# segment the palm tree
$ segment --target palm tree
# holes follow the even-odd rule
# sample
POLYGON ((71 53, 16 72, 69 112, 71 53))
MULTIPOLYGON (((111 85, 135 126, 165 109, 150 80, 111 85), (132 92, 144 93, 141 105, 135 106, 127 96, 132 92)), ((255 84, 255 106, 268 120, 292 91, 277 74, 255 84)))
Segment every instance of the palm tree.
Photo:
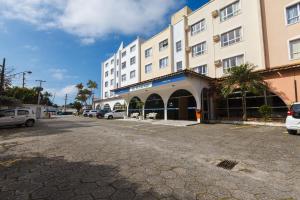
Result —
POLYGON ((78 90, 82 90, 84 87, 85 86, 81 83, 80 83, 76 85, 76 87, 78 90))
POLYGON ((242 96, 242 100, 243 120, 245 121, 247 120, 246 99, 246 93, 249 92, 256 94, 263 92, 266 88, 267 86, 263 79, 261 75, 257 73, 253 73, 256 66, 246 63, 248 64, 243 64, 239 66, 231 68, 229 72, 228 73, 228 77, 226 77, 222 83, 221 90, 222 95, 226 98, 236 90, 240 90, 242 96))
POLYGON ((90 89, 93 100, 94 98, 94 90, 97 89, 98 86, 96 82, 91 80, 89 80, 87 84, 87 87, 90 89))

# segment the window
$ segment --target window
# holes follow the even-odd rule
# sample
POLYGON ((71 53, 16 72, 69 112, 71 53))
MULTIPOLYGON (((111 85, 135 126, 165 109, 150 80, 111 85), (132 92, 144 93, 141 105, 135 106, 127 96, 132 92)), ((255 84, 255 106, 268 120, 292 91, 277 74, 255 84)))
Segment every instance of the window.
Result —
POLYGON ((122 58, 126 56, 126 51, 125 51, 123 52, 122 53, 122 58))
POLYGON ((17 115, 22 115, 20 116, 25 115, 29 115, 29 111, 25 110, 18 110, 17 113, 17 115))
POLYGON ((234 67, 238 66, 244 63, 244 55, 238 55, 240 56, 236 56, 229 58, 225 59, 222 61, 223 67, 223 73, 228 73, 226 72, 230 71, 231 68, 234 67))
POLYGON ((151 56, 152 56, 152 48, 149 48, 145 50, 145 58, 147 58, 151 56))
POLYGON ((122 69, 126 68, 126 62, 123 62, 122 65, 122 69))
POLYGON ((207 75, 208 74, 207 65, 205 65, 207 64, 203 65, 193 68, 193 72, 194 71, 203 75, 207 75))
POLYGON ((114 62, 113 58, 111 61, 111 64, 115 63, 114 62))
POLYGON ((126 74, 123 74, 122 77, 121 81, 122 79, 122 82, 126 81, 126 74))
POLYGON ((106 69, 108 67, 108 63, 106 63, 105 66, 106 69))
POLYGON ((119 65, 119 61, 118 58, 116 64, 119 65))
POLYGON ((290 59, 300 59, 300 39, 298 39, 290 41, 290 59))
POLYGON ((108 97, 108 92, 105 92, 105 97, 108 97))
POLYGON ((206 42, 201 42, 203 43, 200 43, 192 47, 192 55, 193 57, 197 56, 202 55, 206 52, 206 42))
POLYGON ((182 49, 182 43, 183 42, 179 41, 177 42, 176 43, 176 52, 180 52, 182 49))
POLYGON ((131 59, 130 57, 130 63, 131 65, 135 64, 136 60, 136 57, 132 57, 131 59))
POLYGON ((298 3, 296 4, 291 6, 286 9, 287 20, 287 24, 292 24, 296 23, 300 21, 300 3, 298 3))
POLYGON ((119 71, 116 72, 116 77, 120 76, 119 75, 119 71))
POLYGON ((131 80, 133 78, 135 78, 135 70, 134 70, 130 72, 130 76, 131 80))
POLYGON ((114 79, 111 79, 110 84, 111 86, 114 85, 114 79))
POLYGON ((191 34, 192 36, 197 34, 205 30, 205 19, 202 20, 192 25, 191 26, 191 34))
POLYGON ((13 110, 3 110, 5 111, 0 111, 0 117, 8 117, 15 116, 15 111, 13 110))
POLYGON ((176 63, 176 67, 177 71, 181 71, 182 69, 182 61, 180 61, 176 63))
POLYGON ((161 51, 167 48, 168 46, 168 39, 165 40, 159 43, 159 51, 161 51))
POLYGON ((160 69, 164 68, 168 66, 168 57, 166 57, 159 60, 159 67, 160 69))
POLYGON ((241 41, 241 28, 236 28, 238 29, 235 29, 221 35, 221 46, 223 47, 228 46, 230 45, 241 41))
POLYGON ((222 9, 221 8, 220 14, 220 18, 221 22, 225 21, 230 18, 237 15, 239 13, 240 7, 240 3, 241 2, 237 1, 233 3, 222 9))
POLYGON ((111 92, 110 95, 111 98, 114 94, 114 92, 111 92))
POLYGON ((135 45, 130 48, 130 52, 134 52, 136 48, 136 45, 135 45))
POLYGON ((152 64, 149 64, 145 66, 145 73, 147 74, 152 72, 152 64))
POLYGON ((106 81, 105 83, 105 87, 108 87, 108 82, 106 81))
POLYGON ((109 76, 108 75, 108 71, 105 72, 105 77, 109 76))
POLYGON ((111 75, 115 74, 114 73, 114 69, 111 69, 111 75))

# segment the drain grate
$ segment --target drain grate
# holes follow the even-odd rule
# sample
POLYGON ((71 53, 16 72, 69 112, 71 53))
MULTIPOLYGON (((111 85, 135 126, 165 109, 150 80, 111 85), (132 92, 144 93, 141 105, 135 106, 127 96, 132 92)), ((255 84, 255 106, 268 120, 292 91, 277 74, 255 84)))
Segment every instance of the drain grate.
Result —
POLYGON ((238 163, 239 162, 229 160, 225 160, 221 162, 216 166, 222 168, 229 170, 233 169, 238 163))

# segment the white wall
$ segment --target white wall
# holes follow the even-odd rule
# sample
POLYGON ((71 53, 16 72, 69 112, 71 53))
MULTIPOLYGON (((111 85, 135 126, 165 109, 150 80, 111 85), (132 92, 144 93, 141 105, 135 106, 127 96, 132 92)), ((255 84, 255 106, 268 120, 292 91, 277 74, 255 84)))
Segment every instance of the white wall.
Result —
POLYGON ((185 45, 186 41, 185 40, 185 26, 184 19, 183 19, 177 23, 173 27, 173 54, 174 62, 173 71, 176 72, 177 70, 177 62, 182 61, 182 69, 184 69, 186 68, 185 57, 185 45), (180 52, 176 52, 176 43, 179 41, 181 41, 182 49, 180 52))
POLYGON ((121 52, 120 55, 125 51, 126 51, 126 56, 123 57, 121 56, 120 69, 120 87, 122 87, 133 84, 139 82, 140 78, 140 44, 141 42, 139 38, 133 42, 125 47, 121 52), (135 57, 135 64, 131 65, 130 63, 130 59, 133 57, 135 57), (135 76, 134 78, 130 78, 130 72, 135 70, 135 76), (126 74, 126 81, 122 82, 121 79, 122 75, 123 75, 126 74), (125 62, 126 62, 126 68, 124 69, 122 69, 122 63, 125 62), (134 46, 135 46, 135 50, 132 52, 129 50, 134 46))

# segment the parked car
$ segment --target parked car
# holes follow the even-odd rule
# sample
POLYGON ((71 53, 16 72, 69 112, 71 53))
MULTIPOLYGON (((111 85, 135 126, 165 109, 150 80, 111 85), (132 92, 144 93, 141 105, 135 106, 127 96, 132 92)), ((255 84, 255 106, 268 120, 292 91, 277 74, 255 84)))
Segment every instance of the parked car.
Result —
POLYGON ((126 112, 123 110, 115 110, 111 112, 105 114, 104 117, 106 119, 113 119, 120 118, 124 118, 125 115, 126 117, 126 112))
POLYGON ((84 117, 88 117, 88 114, 90 110, 83 110, 83 115, 84 117))
POLYGON ((100 110, 96 113, 96 117, 99 119, 104 118, 104 115, 109 112, 111 111, 109 110, 100 110))
POLYGON ((98 110, 90 110, 88 114, 89 117, 96 117, 97 111, 98 110))
POLYGON ((36 116, 32 109, 25 109, 21 108, 19 109, 12 109, 0 110, 0 126, 20 126, 24 125, 27 127, 33 127, 36 121, 36 116))
POLYGON ((288 115, 286 119, 286 127, 288 131, 289 134, 297 134, 298 130, 300 130, 300 102, 298 102, 293 104, 287 114, 288 115))

